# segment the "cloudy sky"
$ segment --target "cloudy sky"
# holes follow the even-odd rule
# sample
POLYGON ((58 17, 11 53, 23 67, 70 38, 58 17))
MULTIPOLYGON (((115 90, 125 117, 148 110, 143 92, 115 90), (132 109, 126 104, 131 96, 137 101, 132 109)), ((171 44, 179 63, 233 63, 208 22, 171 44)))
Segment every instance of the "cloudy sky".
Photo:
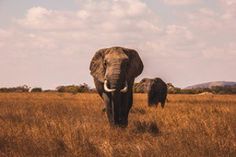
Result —
POLYGON ((136 49, 139 53, 145 65, 144 71, 137 81, 144 77, 160 77, 167 82, 172 82, 175 86, 184 87, 197 83, 222 80, 229 81, 236 81, 236 0, 124 0, 30 0, 0 0, 0 87, 7 86, 14 86, 26 84, 32 87, 54 88, 59 85, 87 83, 92 87, 94 86, 92 78, 89 73, 89 64, 92 57, 98 49, 117 45, 136 49))

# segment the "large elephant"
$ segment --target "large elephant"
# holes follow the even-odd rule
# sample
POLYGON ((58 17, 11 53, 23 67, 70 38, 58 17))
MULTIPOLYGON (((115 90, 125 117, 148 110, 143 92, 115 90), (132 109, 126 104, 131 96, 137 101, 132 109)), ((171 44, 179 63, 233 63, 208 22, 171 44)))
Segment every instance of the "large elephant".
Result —
POLYGON ((145 78, 140 81, 140 84, 144 86, 144 88, 148 94, 148 105, 151 106, 155 105, 157 106, 160 101, 162 108, 164 108, 165 103, 167 95, 167 85, 162 79, 158 78, 151 79, 147 78, 145 78))
POLYGON ((143 69, 143 64, 141 59, 136 50, 120 47, 112 47, 110 48, 106 48, 98 50, 93 57, 91 61, 90 66, 91 75, 93 76, 95 85, 98 92, 105 104, 106 108, 107 116, 111 125, 119 126, 122 127, 126 127, 128 124, 128 117, 129 111, 132 106, 133 102, 133 92, 132 90, 135 78, 142 73, 143 69))

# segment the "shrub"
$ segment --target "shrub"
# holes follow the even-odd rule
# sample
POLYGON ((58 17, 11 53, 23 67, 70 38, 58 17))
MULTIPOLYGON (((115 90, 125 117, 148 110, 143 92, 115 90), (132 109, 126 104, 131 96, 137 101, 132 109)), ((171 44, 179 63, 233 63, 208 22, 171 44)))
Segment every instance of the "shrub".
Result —
POLYGON ((31 88, 26 85, 22 85, 24 86, 13 87, 7 88, 3 87, 5 88, 0 88, 0 92, 29 92, 30 89, 31 88))
POLYGON ((38 87, 31 89, 31 92, 42 92, 42 88, 38 87))
POLYGON ((59 86, 55 89, 59 92, 63 92, 72 93, 81 93, 90 92, 90 90, 89 86, 85 83, 81 84, 79 86, 75 85, 61 86, 59 86))

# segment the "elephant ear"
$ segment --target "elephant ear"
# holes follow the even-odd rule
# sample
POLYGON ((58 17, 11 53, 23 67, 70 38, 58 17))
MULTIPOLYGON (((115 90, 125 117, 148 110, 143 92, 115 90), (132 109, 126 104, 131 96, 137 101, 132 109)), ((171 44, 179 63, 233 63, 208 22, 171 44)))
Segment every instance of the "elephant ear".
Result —
POLYGON ((143 69, 143 63, 137 51, 136 51, 132 49, 124 49, 124 51, 128 57, 129 59, 129 61, 127 71, 127 79, 130 80, 131 80, 138 76, 142 73, 143 69))
POLYGON ((90 63, 90 74, 95 78, 101 82, 104 82, 105 70, 104 63, 103 65, 104 60, 105 52, 107 49, 101 49, 97 51, 93 57, 90 63))

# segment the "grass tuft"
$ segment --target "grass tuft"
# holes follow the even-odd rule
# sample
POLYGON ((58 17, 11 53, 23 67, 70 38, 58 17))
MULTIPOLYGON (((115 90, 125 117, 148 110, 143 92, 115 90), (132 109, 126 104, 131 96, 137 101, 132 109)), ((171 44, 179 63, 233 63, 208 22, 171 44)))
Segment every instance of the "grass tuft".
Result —
POLYGON ((153 135, 157 135, 160 131, 158 127, 156 122, 154 121, 149 122, 143 121, 135 121, 134 123, 134 127, 133 131, 136 133, 149 133, 153 135))

